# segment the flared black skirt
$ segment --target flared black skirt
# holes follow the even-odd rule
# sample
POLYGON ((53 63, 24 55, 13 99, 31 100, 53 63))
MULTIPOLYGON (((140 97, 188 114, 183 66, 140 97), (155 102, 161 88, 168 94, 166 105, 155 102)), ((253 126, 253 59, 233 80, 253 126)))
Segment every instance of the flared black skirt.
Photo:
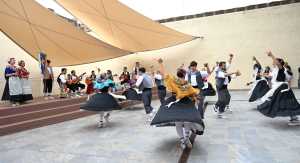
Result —
POLYGON ((9 88, 9 84, 8 80, 6 80, 5 89, 4 87, 3 94, 1 100, 2 101, 9 101, 10 99, 9 88))
MULTIPOLYGON (((153 119, 151 123, 151 125, 162 126, 173 126, 175 121, 176 122, 190 122, 197 123, 203 126, 203 122, 200 116, 200 112, 196 109, 194 102, 192 101, 188 98, 184 98, 179 101, 180 102, 175 103, 168 108, 167 105, 162 105, 153 119)), ((168 102, 173 101, 174 101, 174 97, 172 96, 171 98, 167 99, 168 102)))
POLYGON ((128 99, 126 100, 130 100, 141 101, 142 99, 142 94, 138 94, 134 89, 131 88, 127 89, 127 90, 123 92, 123 95, 128 99))
POLYGON ((107 93, 96 93, 95 95, 91 96, 89 101, 88 101, 83 105, 79 108, 86 110, 91 111, 105 111, 120 110, 121 108, 116 99, 109 94, 107 93))
POLYGON ((208 83, 208 87, 207 88, 202 90, 201 93, 203 96, 215 96, 216 94, 216 92, 211 83, 208 83))
POLYGON ((281 117, 287 116, 300 115, 300 105, 297 100, 292 90, 290 89, 288 89, 288 85, 286 84, 282 84, 282 85, 278 87, 278 88, 270 98, 270 100, 267 100, 262 104, 258 106, 258 110, 264 115, 268 117, 275 118, 273 117, 283 116, 281 117))
POLYGON ((265 95, 270 89, 270 88, 267 81, 265 80, 260 80, 255 86, 250 95, 249 102, 253 102, 259 99, 265 95))

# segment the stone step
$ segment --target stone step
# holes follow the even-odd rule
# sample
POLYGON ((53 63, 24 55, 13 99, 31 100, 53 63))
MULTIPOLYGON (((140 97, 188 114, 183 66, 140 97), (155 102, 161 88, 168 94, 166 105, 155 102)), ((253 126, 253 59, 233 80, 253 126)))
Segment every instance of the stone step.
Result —
POLYGON ((62 122, 79 118, 87 116, 94 114, 93 112, 88 112, 77 110, 75 111, 69 112, 55 115, 47 116, 35 119, 28 120, 11 124, 5 125, 0 126, 0 136, 1 136, 18 132, 26 130, 40 127, 58 123, 62 122))

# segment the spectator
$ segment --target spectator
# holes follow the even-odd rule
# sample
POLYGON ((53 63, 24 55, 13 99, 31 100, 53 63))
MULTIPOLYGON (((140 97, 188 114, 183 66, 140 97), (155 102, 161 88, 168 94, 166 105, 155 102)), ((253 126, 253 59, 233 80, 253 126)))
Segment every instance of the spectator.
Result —
POLYGON ((42 66, 43 82, 43 87, 44 85, 43 91, 45 99, 48 100, 49 98, 51 99, 55 98, 50 95, 52 94, 53 80, 54 79, 53 70, 51 64, 50 66, 51 62, 50 60, 46 60, 44 63, 44 66, 42 66))
POLYGON ((57 80, 58 83, 60 88, 60 98, 66 98, 67 96, 67 92, 66 94, 67 90, 67 80, 66 78, 67 70, 66 68, 62 68, 61 71, 61 72, 58 77, 57 80))
POLYGON ((19 79, 20 77, 20 81, 22 90, 22 102, 29 101, 27 100, 32 100, 33 98, 32 93, 32 89, 31 84, 28 79, 30 74, 25 67, 25 62, 22 60, 18 62, 19 67, 17 68, 17 72, 19 79))

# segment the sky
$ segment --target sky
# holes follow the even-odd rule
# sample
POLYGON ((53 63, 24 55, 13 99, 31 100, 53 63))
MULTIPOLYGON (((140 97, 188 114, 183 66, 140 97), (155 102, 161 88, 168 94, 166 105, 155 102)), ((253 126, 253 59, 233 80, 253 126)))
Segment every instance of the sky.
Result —
MULTIPOLYGON (((226 9, 245 6, 254 4, 270 2, 275 0, 119 0, 119 1, 133 9, 146 16, 154 20, 164 19, 167 18, 186 15, 196 14, 209 11, 213 11, 217 10, 226 9)), ((73 16, 71 15, 61 7, 53 0, 36 0, 45 7, 54 9, 56 13, 64 16, 70 18, 73 16)))

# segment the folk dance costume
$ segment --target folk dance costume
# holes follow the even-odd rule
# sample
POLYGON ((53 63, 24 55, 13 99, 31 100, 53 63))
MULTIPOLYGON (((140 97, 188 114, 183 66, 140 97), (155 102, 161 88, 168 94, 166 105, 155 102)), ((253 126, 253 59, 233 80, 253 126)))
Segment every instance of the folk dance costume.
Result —
POLYGON ((246 85, 250 85, 252 83, 253 85, 250 91, 249 92, 249 97, 250 97, 248 101, 251 102, 252 102, 256 101, 264 96, 270 89, 267 79, 267 78, 261 75, 262 71, 262 68, 260 64, 259 63, 257 63, 253 65, 254 73, 253 75, 254 77, 254 82, 249 83, 246 85))
POLYGON ((2 98, 2 100, 9 100, 13 105, 18 104, 23 101, 22 98, 22 87, 20 78, 17 75, 17 68, 14 66, 10 65, 5 68, 5 73, 6 83, 2 98))
POLYGON ((261 78, 257 78, 253 84, 253 85, 250 91, 249 92, 250 97, 248 101, 250 102, 254 102, 263 97, 270 89, 267 79, 263 77, 259 77, 261 78))
POLYGON ((165 76, 165 84, 168 90, 174 95, 167 99, 165 105, 162 105, 155 116, 150 125, 159 126, 157 127, 164 126, 171 126, 175 124, 177 132, 180 138, 181 146, 183 149, 187 147, 191 148, 192 145, 189 139, 191 131, 197 134, 202 135, 204 130, 204 124, 201 118, 199 110, 195 106, 195 98, 199 92, 191 86, 187 81, 181 80, 170 75, 165 76))
POLYGON ((98 127, 105 127, 105 124, 103 120, 105 120, 107 124, 110 116, 110 112, 114 110, 120 110, 121 108, 117 101, 113 95, 109 90, 113 83, 112 81, 108 80, 109 81, 99 82, 95 82, 95 83, 94 87, 96 91, 97 89, 97 93, 90 97, 90 99, 82 106, 79 108, 89 111, 99 112, 100 118, 98 125, 98 127))
POLYGON ((262 102, 262 104, 258 106, 258 110, 265 116, 273 118, 281 116, 281 117, 290 116, 290 120, 289 125, 300 125, 297 115, 300 115, 300 105, 297 100, 292 90, 289 86, 288 82, 291 76, 288 73, 284 67, 280 68, 277 65, 272 71, 272 89, 269 90, 266 95, 262 97, 263 104, 262 102))
POLYGON ((22 90, 22 102, 28 101, 29 100, 33 100, 32 91, 31 83, 28 78, 29 78, 29 72, 23 67, 19 67, 17 70, 18 78, 19 76, 22 90))
POLYGON ((123 94, 126 98, 128 100, 138 101, 142 101, 142 92, 135 88, 129 87, 131 88, 126 89, 123 93, 123 94))
POLYGON ((89 95, 93 93, 94 91, 94 86, 93 82, 94 80, 92 78, 88 77, 85 79, 86 86, 87 84, 86 94, 89 95))
POLYGON ((153 115, 153 110, 154 112, 152 105, 151 107, 152 95, 152 90, 153 84, 152 79, 150 75, 146 74, 146 72, 144 68, 140 68, 139 71, 140 75, 138 77, 137 81, 135 85, 142 91, 142 99, 144 106, 146 114, 150 116, 150 119, 153 115))
POLYGON ((225 108, 229 106, 231 98, 231 96, 228 89, 228 85, 231 81, 232 77, 238 76, 241 74, 238 71, 233 73, 227 73, 226 70, 228 67, 225 62, 221 62, 219 67, 216 70, 216 86, 218 95, 218 99, 214 107, 214 109, 217 113, 218 111, 218 118, 224 118, 223 113, 225 112, 225 108))
POLYGON ((92 73, 89 77, 88 76, 85 80, 85 82, 87 86, 86 93, 88 96, 89 99, 89 95, 93 93, 94 93, 94 81, 96 80, 96 76, 93 70, 92 73))
MULTIPOLYGON (((123 90, 125 91, 121 94, 126 97, 127 100, 140 101, 142 101, 142 91, 139 91, 138 87, 137 89, 136 86, 136 80, 132 79, 129 80, 125 83, 123 85, 125 90, 123 90)), ((124 79, 123 77, 122 79, 124 79)))
POLYGON ((162 75, 160 73, 156 73, 154 76, 154 80, 157 87, 157 93, 161 104, 162 106, 165 102, 166 94, 166 88, 164 84, 164 80, 162 75))
MULTIPOLYGON (((203 86, 204 88, 204 83, 202 77, 202 75, 200 71, 192 71, 188 72, 186 76, 186 80, 190 83, 193 88, 197 89, 202 90, 203 86)), ((203 96, 202 92, 201 94, 201 90, 200 93, 198 95, 198 109, 200 113, 201 118, 204 119, 204 114, 205 110, 204 105, 205 96, 203 96)), ((206 78, 208 75, 207 73, 207 75, 206 78)))
POLYGON ((202 89, 201 94, 204 96, 215 96, 216 94, 216 90, 215 90, 210 82, 208 82, 207 78, 203 78, 204 86, 202 89))

